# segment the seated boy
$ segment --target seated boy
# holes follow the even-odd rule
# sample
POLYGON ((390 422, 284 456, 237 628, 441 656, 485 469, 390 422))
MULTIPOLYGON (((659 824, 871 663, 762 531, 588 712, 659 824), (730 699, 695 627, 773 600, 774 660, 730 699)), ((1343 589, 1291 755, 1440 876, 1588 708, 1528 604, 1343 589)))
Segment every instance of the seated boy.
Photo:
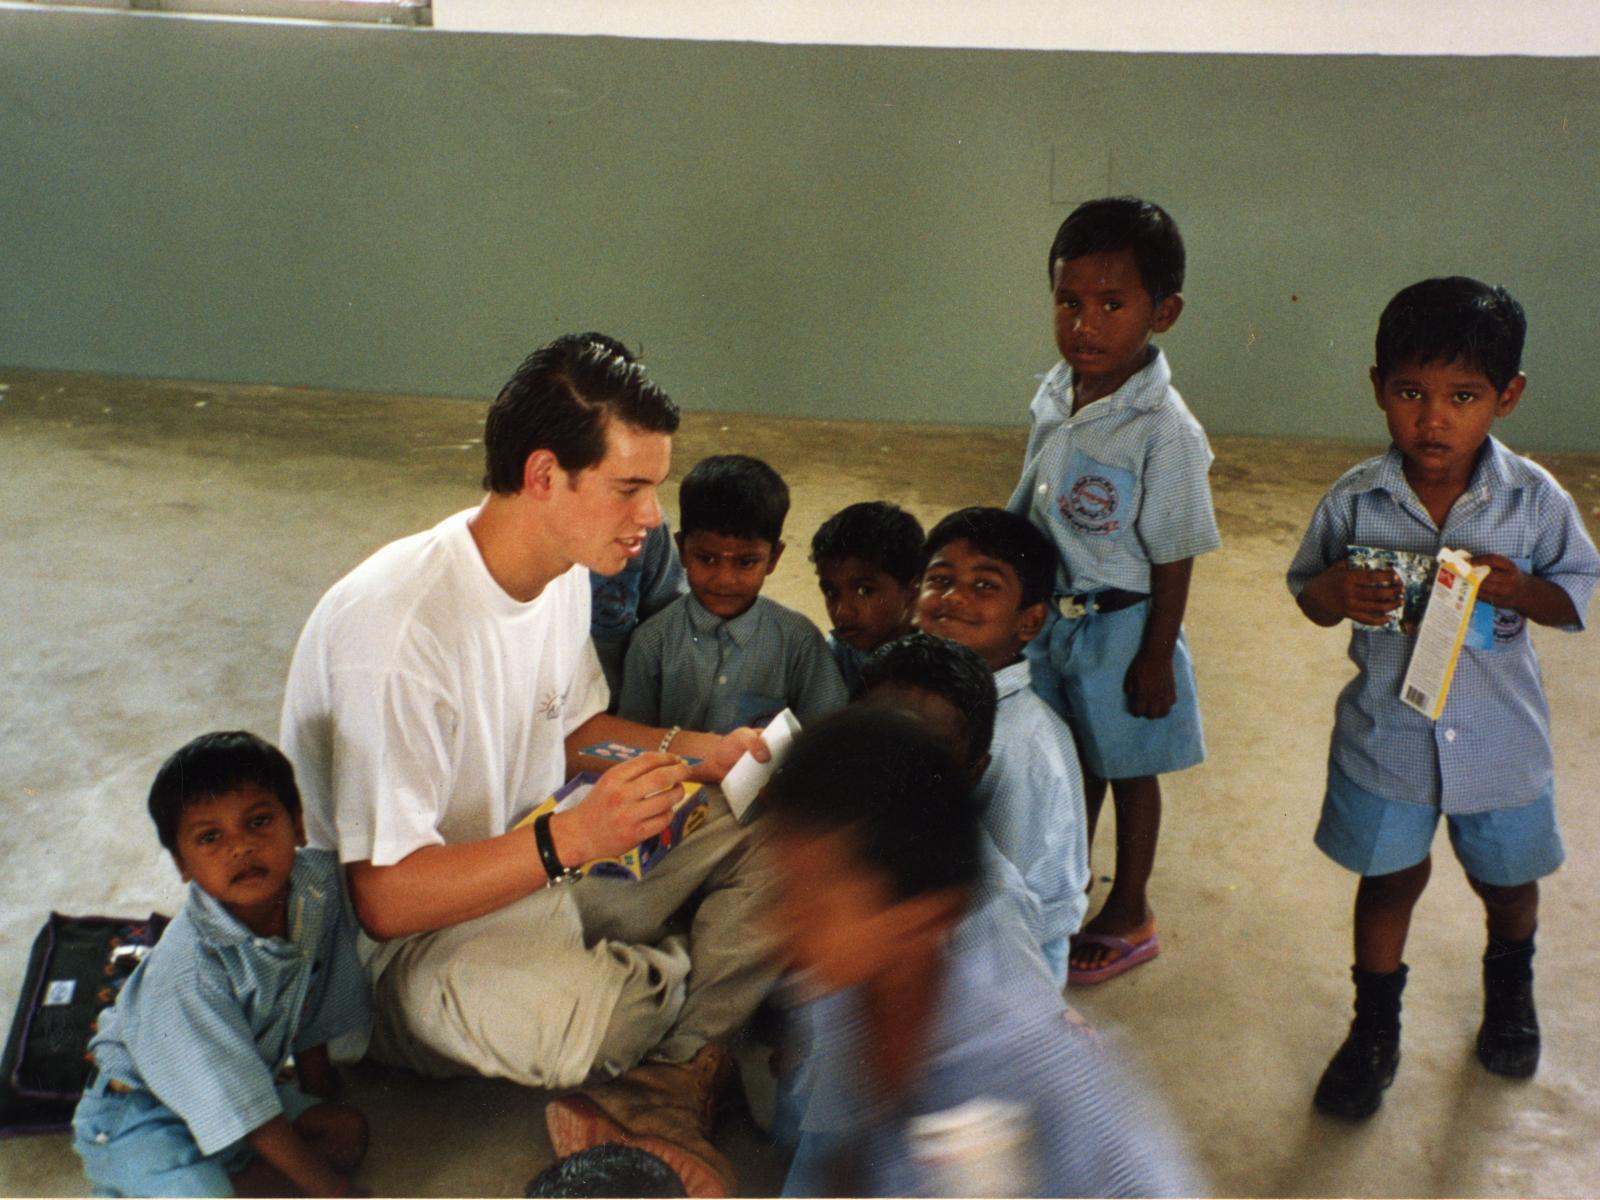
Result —
POLYGON ((816 1101, 831 1110, 829 1153, 795 1164, 785 1191, 805 1195, 1150 1195, 1194 1192, 1164 1138, 1138 1109, 1117 1065, 1085 1029, 1067 1019, 1060 993, 1005 939, 955 938, 980 878, 979 807, 947 741, 910 713, 871 703, 850 707, 806 728, 765 790, 778 899, 770 920, 814 990, 823 994, 815 1021, 816 1101))
POLYGON ((984 824, 1002 853, 1015 864, 1040 906, 1044 935, 1043 952, 1058 983, 1066 982, 1067 939, 1077 931, 1086 907, 1089 872, 1082 774, 1071 732, 1030 686, 1030 667, 1021 652, 1042 626, 1055 574, 1055 553, 1050 541, 1023 517, 995 508, 966 508, 945 517, 927 536, 917 617, 921 629, 974 649, 994 673, 999 699, 990 764, 978 786, 984 824))
POLYGON ((680 484, 680 529, 676 537, 691 592, 639 626, 627 652, 618 715, 630 721, 725 734, 743 726, 761 726, 787 707, 804 722, 842 705, 847 698, 843 681, 820 632, 805 616, 759 595, 763 584, 777 566, 783 550, 782 531, 789 506, 788 488, 771 466, 747 455, 718 455, 700 461, 680 484))
POLYGON ((813 537, 810 551, 832 628, 827 642, 852 697, 860 692, 860 669, 864 658, 879 646, 911 631, 924 533, 916 517, 887 502, 872 501, 850 505, 826 520, 813 537))
POLYGON ((1071 942, 1071 981, 1098 983, 1153 957, 1160 949, 1147 893, 1157 845, 1162 804, 1159 776, 1202 762, 1205 753, 1191 657, 1182 629, 1194 557, 1220 546, 1207 477, 1213 456, 1204 432, 1172 385, 1167 358, 1150 339, 1171 329, 1183 311, 1184 245, 1173 219, 1157 205, 1126 197, 1087 201, 1064 220, 1049 251, 1055 340, 1063 360, 1045 377, 1030 407, 1032 422, 1023 473, 1007 507, 1026 516, 1052 539, 1059 555, 1057 608, 1061 614, 1029 649, 1038 669, 1036 683, 1072 728, 1086 775, 1088 830, 1091 839, 1109 780, 1117 825, 1115 879, 1101 909, 1071 942))
POLYGON ((355 926, 343 902, 337 860, 330 852, 305 850, 300 798, 291 767, 279 750, 247 732, 205 734, 182 747, 161 766, 149 794, 149 810, 163 845, 190 886, 186 905, 126 983, 114 1006, 102 1012, 90 1049, 96 1069, 74 1116, 74 1144, 92 1184, 104 1194, 224 1196, 251 1189, 257 1194, 344 1195, 365 1148, 367 1123, 356 1108, 331 1102, 339 1087, 325 1047, 330 1038, 364 1027, 370 1013, 367 983, 355 953, 355 926), (274 1081, 292 1054, 300 1088, 274 1081))
POLYGON ((608 576, 590 572, 591 600, 591 638, 611 695, 610 710, 615 711, 627 646, 636 626, 684 594, 688 587, 668 521, 664 520, 646 533, 638 553, 621 570, 608 576))
POLYGON ((1579 630, 1600 570, 1600 560, 1573 502, 1546 470, 1491 437, 1492 422, 1515 409, 1526 383, 1519 371, 1526 324, 1522 308, 1505 290, 1458 276, 1417 282, 1394 296, 1380 318, 1371 381, 1393 443, 1385 454, 1348 470, 1322 499, 1288 573, 1289 585, 1306 617, 1323 626, 1356 620, 1348 651, 1359 672, 1339 695, 1317 846, 1361 878, 1355 902, 1355 1020, 1314 1093, 1319 1109, 1354 1119, 1376 1112, 1399 1064, 1400 999, 1408 970, 1402 959, 1412 911, 1431 873, 1430 846, 1441 814, 1449 824, 1452 847, 1487 912, 1488 944, 1483 960, 1484 1014, 1475 1049, 1487 1070, 1514 1078, 1533 1074, 1541 1048, 1531 980, 1540 878, 1554 871, 1565 857, 1556 825, 1547 706, 1527 622, 1579 630), (1353 545, 1436 555, 1444 547, 1464 551, 1490 572, 1479 587, 1477 618, 1457 661, 1446 704, 1436 723, 1401 702, 1400 690, 1412 646, 1408 636, 1382 628, 1402 602, 1402 583, 1393 570, 1358 569, 1349 562, 1353 545))

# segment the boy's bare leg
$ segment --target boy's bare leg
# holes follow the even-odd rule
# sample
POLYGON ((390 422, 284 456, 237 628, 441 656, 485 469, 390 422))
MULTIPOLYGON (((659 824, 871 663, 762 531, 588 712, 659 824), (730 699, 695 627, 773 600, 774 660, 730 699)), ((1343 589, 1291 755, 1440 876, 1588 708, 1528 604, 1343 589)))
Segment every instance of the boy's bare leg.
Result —
MULTIPOLYGON (((1085 772, 1084 778, 1086 830, 1088 857, 1092 860, 1093 843, 1108 784, 1105 780, 1085 772)), ((1089 879, 1085 889, 1086 893, 1092 893, 1094 884, 1094 874, 1091 868, 1089 879)))
MULTIPOLYGON (((1158 775, 1110 780, 1116 827, 1116 853, 1112 886, 1099 913, 1084 926, 1083 932, 1132 940, 1149 927, 1153 917, 1148 901, 1148 884, 1153 870, 1161 817, 1161 795, 1158 775)), ((1117 953, 1113 948, 1086 942, 1071 949, 1070 964, 1084 970, 1098 968, 1117 953)), ((1106 782, 1092 777, 1086 780, 1086 814, 1091 835, 1103 801, 1106 782)))
MULTIPOLYGON (((324 1103, 307 1110, 293 1124, 294 1131, 341 1175, 347 1176, 363 1161, 368 1141, 368 1124, 363 1114, 352 1106, 340 1103, 324 1103)), ((300 1189, 284 1175, 263 1158, 258 1156, 231 1178, 236 1194, 242 1197, 292 1196, 300 1194, 300 1189)))
POLYGON ((1533 936, 1536 930, 1539 898, 1538 881, 1512 886, 1500 886, 1483 883, 1469 876, 1469 882, 1484 903, 1489 936, 1501 942, 1520 943, 1533 936))
POLYGON ((1389 973, 1399 969, 1414 907, 1428 883, 1431 873, 1431 855, 1412 867, 1388 874, 1362 877, 1357 891, 1354 916, 1354 942, 1355 964, 1359 969, 1374 973, 1389 973))

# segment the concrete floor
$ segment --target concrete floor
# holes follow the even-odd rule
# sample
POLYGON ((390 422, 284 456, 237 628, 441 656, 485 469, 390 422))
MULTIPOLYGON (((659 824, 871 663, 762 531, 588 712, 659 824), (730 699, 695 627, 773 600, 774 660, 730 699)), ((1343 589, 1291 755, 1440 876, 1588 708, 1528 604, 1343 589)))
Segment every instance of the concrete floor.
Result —
MULTIPOLYGON (((1349 673, 1343 633, 1316 629, 1298 616, 1281 578, 1316 498, 1363 446, 1219 438, 1213 482, 1226 548, 1197 565, 1190 620, 1212 759, 1173 779, 1153 898, 1166 950, 1157 962, 1073 999, 1139 1057, 1189 1136, 1216 1194, 1243 1196, 1592 1196, 1600 1179, 1600 1027, 1590 1006, 1600 985, 1600 951, 1587 939, 1600 841, 1596 636, 1537 632, 1552 705, 1568 867, 1547 884, 1538 966, 1546 1058, 1535 1080, 1511 1084, 1482 1073, 1471 1055, 1479 1002, 1480 911, 1446 850, 1414 924, 1403 1065, 1383 1112, 1364 1125, 1339 1125, 1312 1112, 1309 1092, 1348 1022, 1349 913, 1354 881, 1311 846, 1334 696, 1349 673)), ((13 1011, 31 937, 48 910, 131 914, 176 909, 182 891, 142 812, 154 766, 183 740, 205 729, 244 726, 274 736, 285 668, 301 623, 324 589, 370 551, 479 498, 481 403, 152 382, 0 371, 0 789, 9 819, 0 826, 0 1011, 13 1011)), ((892 497, 929 522, 960 504, 1004 502, 1019 465, 1023 431, 898 427, 691 414, 678 438, 674 479, 703 454, 737 448, 770 459, 794 491, 790 549, 769 594, 824 619, 804 549, 821 518, 855 499, 892 497)), ((352 1097, 370 1112, 375 1141, 360 1181, 378 1195, 513 1195, 549 1157, 538 1094, 489 1080, 434 1084, 364 1066, 353 1071, 352 1097)), ((85 1195, 65 1136, 0 1142, 0 1193, 85 1195)), ((783 1167, 745 1123, 725 1134, 750 1194, 771 1193, 783 1167)), ((1547 457, 1588 515, 1600 504, 1600 457, 1547 457)))

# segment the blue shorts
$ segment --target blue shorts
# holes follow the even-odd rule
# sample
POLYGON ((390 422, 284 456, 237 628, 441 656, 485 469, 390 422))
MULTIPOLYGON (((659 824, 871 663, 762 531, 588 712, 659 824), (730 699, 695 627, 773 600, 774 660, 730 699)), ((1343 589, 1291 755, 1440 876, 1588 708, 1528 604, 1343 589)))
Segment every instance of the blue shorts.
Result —
POLYGON ((1161 719, 1138 718, 1130 712, 1124 686, 1128 668, 1141 646, 1151 602, 1147 600, 1111 613, 1091 612, 1076 618, 1063 618, 1051 611, 1045 629, 1026 647, 1035 690, 1064 718, 1074 735, 1084 770, 1098 778, 1110 780, 1163 774, 1195 765, 1206 757, 1196 693, 1192 662, 1185 637, 1180 633, 1173 659, 1177 698, 1171 711, 1161 719))
MULTIPOLYGON (((211 1155, 203 1155, 184 1121, 149 1091, 138 1089, 127 1092, 112 1091, 103 1075, 83 1095, 73 1117, 73 1144, 96 1196, 233 1196, 231 1177, 249 1163, 255 1153, 244 1138, 211 1155)), ((276 1089, 286 1117, 292 1121, 320 1102, 295 1087, 283 1084, 276 1089)))
MULTIPOLYGON (((1330 760, 1326 794, 1315 838, 1316 845, 1335 862, 1363 876, 1387 875, 1415 865, 1427 857, 1441 813, 1437 807, 1385 799, 1361 788, 1330 760)), ((1536 800, 1516 807, 1468 814, 1445 814, 1454 853, 1470 878, 1494 886, 1518 886, 1550 874, 1564 862, 1564 851, 1556 824, 1553 782, 1536 800)))

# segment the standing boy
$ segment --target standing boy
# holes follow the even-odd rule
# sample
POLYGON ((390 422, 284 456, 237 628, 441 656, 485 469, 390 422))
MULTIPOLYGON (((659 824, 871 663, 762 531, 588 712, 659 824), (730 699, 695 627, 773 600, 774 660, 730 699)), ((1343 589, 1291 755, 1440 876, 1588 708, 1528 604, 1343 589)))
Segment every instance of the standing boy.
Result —
POLYGON ((742 726, 762 726, 787 706, 804 722, 843 705, 848 695, 820 631, 803 615, 759 594, 785 550, 781 534, 789 506, 789 490, 779 474, 763 461, 744 455, 719 455, 699 461, 681 483, 678 544, 691 592, 639 626, 627 652, 618 715, 633 721, 725 733, 742 726))
POLYGON ((96 1070, 74 1115, 74 1144, 99 1195, 232 1196, 237 1188, 248 1194, 345 1195, 366 1143, 366 1122, 357 1109, 333 1102, 339 1086, 325 1046, 331 1038, 364 1028, 370 1014, 368 986, 356 954, 355 927, 344 906, 336 858, 326 851, 305 850, 300 798, 290 763, 277 749, 247 732, 227 732, 197 737, 166 759, 151 787, 148 806, 161 842, 190 886, 184 908, 128 980, 114 1006, 102 1012, 90 1049, 96 1070), (299 1087, 275 1082, 292 1054, 299 1087))
POLYGON ((1431 873, 1430 844, 1441 814, 1448 819, 1452 845, 1487 913, 1488 943, 1483 962, 1485 1004, 1476 1053, 1487 1070, 1516 1078, 1534 1073, 1541 1047, 1531 985, 1539 880, 1564 859, 1556 824, 1548 713, 1527 622, 1580 630, 1600 563, 1571 499, 1542 467, 1513 453, 1489 434, 1494 421, 1515 409, 1526 384, 1519 365, 1527 324, 1521 307, 1504 289, 1457 277, 1425 280, 1396 294, 1380 317, 1371 381, 1393 443, 1387 452, 1346 472, 1319 505, 1288 574, 1289 585, 1306 617, 1325 627, 1346 619, 1381 626, 1402 601, 1401 581, 1392 570, 1360 570, 1348 565, 1351 545, 1433 554, 1447 546, 1490 568, 1477 603, 1494 607, 1492 629, 1461 648, 1445 708, 1436 722, 1400 702, 1400 689, 1410 651, 1408 638, 1385 630, 1353 630, 1348 653, 1360 672, 1339 695, 1317 846, 1361 877, 1354 906, 1356 1019, 1317 1087, 1314 1103, 1325 1112, 1356 1119, 1375 1112, 1399 1062, 1400 1000, 1408 972, 1402 957, 1412 911, 1431 873))
POLYGON ((986 831, 1019 872, 1040 911, 1041 951, 1058 986, 1067 980, 1067 939, 1078 930, 1085 910, 1089 871, 1082 774, 1070 731, 1030 686, 1030 668, 1022 653, 1043 624, 1055 568, 1055 555, 1049 540, 1025 519, 1002 509, 973 507, 949 514, 928 534, 917 614, 922 631, 955 641, 975 651, 993 673, 998 699, 989 765, 977 787, 986 831))
POLYGON ((1194 556, 1220 546, 1207 479, 1212 454, 1203 431, 1172 386, 1166 358, 1150 339, 1170 329, 1183 310, 1184 246, 1172 217, 1156 205, 1129 197, 1085 202, 1063 222, 1049 253, 1055 339, 1063 360, 1046 376, 1031 406, 1032 424, 1024 469, 1008 508, 1026 516, 1052 539, 1059 556, 1055 618, 1030 651, 1042 693, 1055 699, 1071 727, 1085 766, 1088 829, 1091 840, 1109 780, 1116 816, 1116 863, 1113 884, 1101 910, 1073 940, 1070 978, 1075 984, 1100 982, 1154 956, 1160 948, 1147 895, 1162 814, 1159 775, 1202 762, 1204 750, 1192 665, 1182 626, 1194 556))
POLYGON ((852 698, 861 691, 861 665, 867 656, 882 645, 911 632, 924 533, 915 517, 897 506, 880 500, 849 505, 825 521, 812 538, 811 552, 828 617, 833 626, 826 641, 852 698))

